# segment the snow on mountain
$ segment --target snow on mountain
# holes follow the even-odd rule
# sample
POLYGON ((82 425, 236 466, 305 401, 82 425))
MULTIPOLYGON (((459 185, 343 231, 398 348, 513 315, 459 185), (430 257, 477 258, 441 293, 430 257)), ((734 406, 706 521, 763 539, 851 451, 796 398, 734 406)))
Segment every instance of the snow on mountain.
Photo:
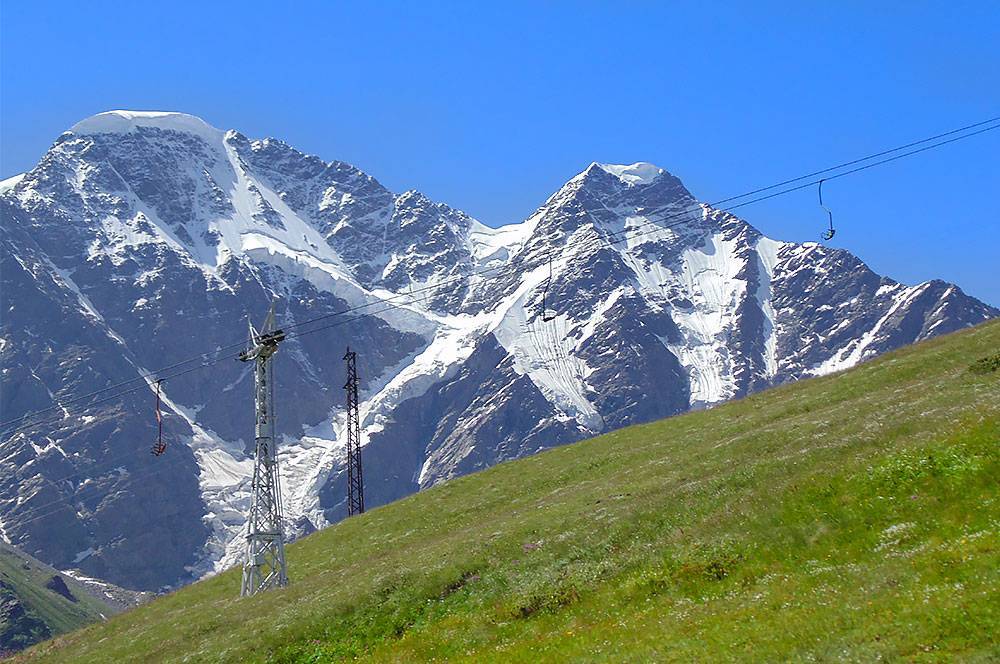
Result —
POLYGON ((601 164, 595 164, 607 172, 617 177, 624 182, 631 185, 646 185, 651 183, 661 175, 665 173, 664 170, 652 164, 641 162, 629 165, 601 164))
POLYGON ((145 386, 152 371, 206 351, 204 362, 224 357, 245 335, 247 317, 259 317, 276 298, 281 324, 305 333, 283 342, 277 360, 280 460, 290 532, 300 535, 344 516, 342 355, 347 344, 359 351, 367 504, 378 505, 454 476, 623 425, 707 406, 777 383, 845 368, 885 350, 982 321, 998 312, 940 281, 908 287, 877 275, 843 249, 771 241, 743 220, 699 202, 674 175, 651 164, 592 164, 567 182, 523 222, 495 229, 413 190, 397 195, 352 165, 307 155, 276 139, 252 140, 181 113, 113 111, 85 119, 59 138, 34 169, 1 185, 4 311, 0 331, 3 383, 0 404, 4 421, 64 404, 1 441, 0 520, 5 538, 52 564, 142 590, 174 585, 239 562, 249 483, 252 402, 248 367, 228 359, 171 379, 163 385, 168 454, 155 460, 146 452, 156 431, 149 389, 106 400, 68 400, 126 380, 145 386))
POLYGON ((221 139, 224 132, 214 128, 196 116, 176 112, 115 110, 97 114, 83 120, 72 127, 69 132, 78 135, 94 135, 131 132, 141 127, 180 132, 197 136, 210 143, 221 139))
POLYGON ((24 177, 25 174, 22 173, 0 181, 0 194, 6 193, 8 191, 18 184, 24 177))

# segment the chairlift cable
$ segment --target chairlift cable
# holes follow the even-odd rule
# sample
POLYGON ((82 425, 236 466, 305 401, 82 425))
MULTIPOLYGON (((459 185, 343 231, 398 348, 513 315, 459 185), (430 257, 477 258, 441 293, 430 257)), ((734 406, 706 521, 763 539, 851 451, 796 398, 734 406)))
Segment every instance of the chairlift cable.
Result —
MULTIPOLYGON (((778 191, 724 208, 716 208, 719 204, 769 190, 819 174, 834 171, 849 165, 859 164, 877 157, 894 153, 916 145, 924 146, 824 178, 830 180, 843 177, 977 135, 1000 128, 1000 123, 967 133, 961 132, 999 121, 1000 116, 984 121, 847 162, 805 175, 705 205, 722 212, 729 212, 738 208, 789 193, 817 184, 820 180, 812 181, 778 191), (927 146, 923 144, 947 136, 953 137, 927 146)), ((0 430, 29 418, 131 383, 157 376, 168 370, 202 359, 203 363, 167 377, 174 377, 215 365, 227 357, 219 357, 209 360, 212 355, 228 349, 244 345, 244 341, 220 347, 125 381, 86 394, 61 401, 50 407, 29 413, 17 418, 0 423, 0 430)), ((522 252, 509 264, 473 271, 448 278, 439 283, 418 288, 409 293, 399 294, 386 298, 374 297, 367 303, 292 324, 284 329, 297 328, 332 317, 359 310, 381 303, 388 303, 424 290, 439 289, 449 281, 460 280, 463 286, 467 278, 497 271, 510 272, 520 257, 522 263, 526 257, 522 252)), ((697 208, 682 211, 606 236, 605 241, 615 243, 668 229, 674 225, 664 225, 663 221, 703 209, 700 203, 697 208), (628 235, 637 229, 655 224, 656 228, 646 232, 628 235), (614 238, 620 234, 621 238, 614 238)), ((98 401, 91 405, 129 394, 145 387, 141 386, 98 401)), ((402 302, 381 310, 376 313, 409 305, 414 302, 402 302)), ((325 326, 291 336, 300 336, 327 329, 332 326, 325 326)), ((17 427, 9 433, 15 432, 22 427, 17 427)), ((40 421, 33 425, 45 423, 40 421)))

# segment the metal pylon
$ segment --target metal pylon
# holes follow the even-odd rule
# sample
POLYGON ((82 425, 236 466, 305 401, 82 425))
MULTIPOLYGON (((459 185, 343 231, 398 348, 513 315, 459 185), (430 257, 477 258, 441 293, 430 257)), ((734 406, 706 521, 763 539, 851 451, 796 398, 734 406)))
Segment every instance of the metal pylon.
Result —
POLYGON ((282 527, 282 512, 278 466, 275 445, 274 387, 272 365, 272 358, 285 335, 282 331, 274 328, 274 305, 272 304, 264 324, 259 332, 250 325, 250 348, 240 354, 239 359, 245 362, 254 362, 255 388, 255 447, 250 509, 247 518, 247 544, 240 596, 249 596, 274 587, 287 586, 287 574, 282 527))
POLYGON ((356 354, 348 347, 344 359, 346 363, 347 377, 345 388, 347 395, 347 421, 346 425, 348 490, 348 516, 365 512, 364 501, 364 487, 362 471, 360 437, 358 386, 358 376, 356 366, 356 354))

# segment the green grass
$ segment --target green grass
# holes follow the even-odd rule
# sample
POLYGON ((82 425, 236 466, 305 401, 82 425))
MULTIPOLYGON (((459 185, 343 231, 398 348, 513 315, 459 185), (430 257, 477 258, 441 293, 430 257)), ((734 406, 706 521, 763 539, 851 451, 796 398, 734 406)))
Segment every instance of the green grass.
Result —
MULTIPOLYGON (((117 610, 89 594, 83 587, 72 579, 63 575, 63 579, 72 594, 77 598, 76 603, 44 586, 58 572, 52 568, 20 551, 0 542, 0 579, 29 611, 29 621, 33 618, 42 621, 52 634, 64 633, 102 619, 101 615, 109 616, 117 610)), ((0 615, 0 634, 6 633, 7 629, 12 627, 16 630, 17 626, 8 625, 4 617, 0 615)), ((0 643, 0 647, 11 644, 0 643)))
POLYGON ((1000 477, 1000 372, 973 368, 1000 349, 1000 322, 994 322, 893 353, 841 374, 781 387, 724 406, 627 429, 460 478, 319 532, 288 547, 290 587, 245 600, 238 599, 239 570, 233 570, 101 623, 39 645, 23 656, 26 661, 323 662, 354 658, 376 661, 713 661, 717 660, 896 661, 1000 660, 1000 577, 998 481, 1000 477))

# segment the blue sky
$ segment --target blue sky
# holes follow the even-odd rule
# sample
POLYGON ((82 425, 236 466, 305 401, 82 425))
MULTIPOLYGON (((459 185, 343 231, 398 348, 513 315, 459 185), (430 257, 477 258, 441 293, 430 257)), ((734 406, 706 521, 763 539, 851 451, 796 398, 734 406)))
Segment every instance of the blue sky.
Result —
MULTIPOLYGON (((679 176, 697 197, 708 201, 1000 114, 1000 3, 846 2, 785 2, 311 3, 224 3, 37 3, 4 1, 0 9, 0 175, 7 177, 32 167, 59 133, 86 116, 109 109, 176 110, 197 114, 219 128, 235 128, 252 137, 275 136, 314 154, 355 164, 398 192, 413 187, 495 225, 522 220, 563 182, 592 162, 653 162, 679 176)), ((841 228, 833 244, 852 250, 876 270, 908 283, 935 277, 955 281, 973 295, 1000 306, 1000 215, 993 196, 1000 188, 1000 130, 824 186, 824 195, 841 228)), ((813 190, 741 209, 740 214, 773 238, 799 241, 817 239, 824 222, 813 190)))

